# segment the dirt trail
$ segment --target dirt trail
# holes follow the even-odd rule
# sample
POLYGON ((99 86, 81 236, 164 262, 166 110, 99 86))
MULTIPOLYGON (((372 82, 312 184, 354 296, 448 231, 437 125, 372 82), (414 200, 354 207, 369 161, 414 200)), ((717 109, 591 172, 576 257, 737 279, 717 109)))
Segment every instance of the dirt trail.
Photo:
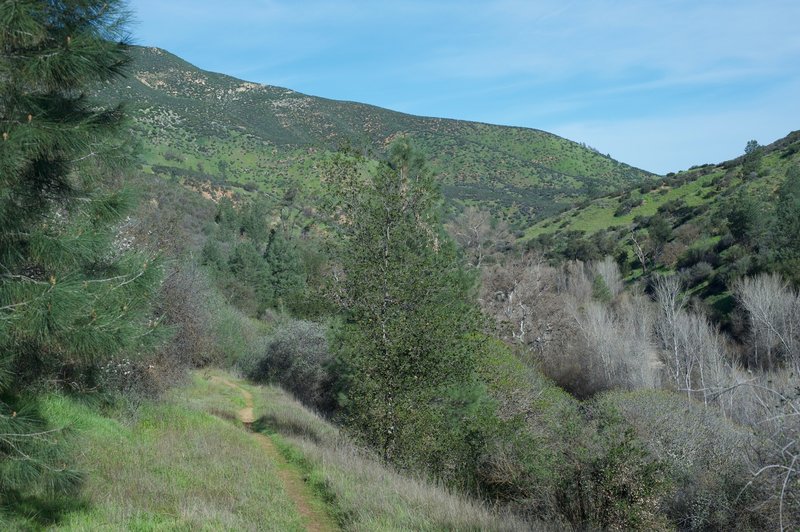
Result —
MULTIPOLYGON (((293 501, 302 517, 307 530, 311 532, 323 532, 332 531, 337 529, 328 515, 313 506, 310 501, 314 498, 311 491, 297 472, 290 467, 270 438, 265 435, 253 432, 253 436, 276 465, 277 472, 289 497, 293 501)), ((245 402, 245 407, 237 412, 237 417, 245 426, 249 430, 255 420, 253 397, 249 391, 229 380, 222 377, 214 376, 210 380, 223 384, 240 392, 245 402)))

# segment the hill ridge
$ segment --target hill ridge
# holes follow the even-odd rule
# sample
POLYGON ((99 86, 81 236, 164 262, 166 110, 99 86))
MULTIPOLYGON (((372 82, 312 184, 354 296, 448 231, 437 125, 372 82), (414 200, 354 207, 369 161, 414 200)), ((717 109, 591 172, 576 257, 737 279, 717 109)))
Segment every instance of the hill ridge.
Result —
POLYGON ((379 158, 389 140, 399 134, 410 135, 438 175, 447 198, 457 203, 481 203, 521 228, 586 198, 590 190, 609 191, 653 177, 652 173, 624 164, 568 139, 538 129, 435 117, 421 117, 368 104, 308 95, 291 89, 241 80, 230 75, 205 71, 166 50, 153 47, 132 47, 131 77, 98 90, 99 98, 108 101, 127 101, 143 151, 142 163, 149 170, 185 178, 212 180, 250 190, 285 190, 295 187, 312 196, 318 185, 320 164, 343 143, 379 158))

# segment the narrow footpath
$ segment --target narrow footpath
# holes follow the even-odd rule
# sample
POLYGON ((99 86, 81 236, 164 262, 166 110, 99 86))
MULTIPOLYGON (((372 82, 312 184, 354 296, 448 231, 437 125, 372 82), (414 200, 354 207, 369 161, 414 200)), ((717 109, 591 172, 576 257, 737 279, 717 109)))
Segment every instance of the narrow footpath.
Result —
MULTIPOLYGON (((314 496, 299 474, 288 463, 269 437, 263 434, 252 432, 252 436, 259 444, 265 452, 274 462, 280 478, 289 497, 294 503, 303 519, 306 529, 310 532, 325 532, 337 530, 333 521, 324 511, 315 507, 311 502, 314 496)), ((237 419, 249 430, 255 420, 253 396, 248 390, 223 377, 213 376, 211 380, 239 391, 246 406, 237 412, 237 419)))

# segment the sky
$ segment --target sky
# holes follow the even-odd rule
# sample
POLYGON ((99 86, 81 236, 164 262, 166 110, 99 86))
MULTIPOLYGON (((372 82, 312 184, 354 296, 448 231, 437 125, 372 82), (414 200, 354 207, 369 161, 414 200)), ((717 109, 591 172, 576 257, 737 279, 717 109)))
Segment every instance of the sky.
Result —
POLYGON ((135 44, 161 47, 206 70, 228 74, 245 80, 284 87, 315 96, 366 103, 417 115, 443 117, 541 129, 586 144, 623 162, 661 174, 699 164, 720 162, 740 155, 749 139, 765 145, 800 127, 800 0, 415 0, 386 2, 379 0, 129 0, 134 20, 131 29, 135 44))

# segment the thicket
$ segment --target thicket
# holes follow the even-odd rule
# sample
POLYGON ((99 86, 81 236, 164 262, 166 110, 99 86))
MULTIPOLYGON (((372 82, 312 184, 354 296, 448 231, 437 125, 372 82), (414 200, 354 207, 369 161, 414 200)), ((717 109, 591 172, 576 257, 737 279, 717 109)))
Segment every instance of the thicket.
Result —
POLYGON ((335 407, 332 389, 334 385, 332 367, 334 360, 328 345, 327 331, 325 327, 317 323, 300 320, 289 320, 285 323, 278 325, 264 343, 263 350, 251 359, 240 359, 239 366, 247 377, 256 382, 265 382, 278 383, 304 404, 314 410, 328 414, 332 413, 335 407))
POLYGON ((658 512, 679 528, 786 527, 797 522, 797 408, 797 365, 798 296, 794 289, 775 274, 744 278, 732 286, 745 322, 740 343, 731 339, 709 320, 701 307, 690 303, 679 276, 655 276, 650 296, 633 288, 622 290, 622 277, 611 258, 593 264, 573 263, 557 268, 530 256, 485 270, 482 299, 485 312, 498 320, 502 337, 526 351, 537 366, 558 383, 580 397, 592 398, 586 405, 618 413, 623 421, 620 430, 633 428, 636 442, 657 467, 664 489, 656 496, 658 512))

